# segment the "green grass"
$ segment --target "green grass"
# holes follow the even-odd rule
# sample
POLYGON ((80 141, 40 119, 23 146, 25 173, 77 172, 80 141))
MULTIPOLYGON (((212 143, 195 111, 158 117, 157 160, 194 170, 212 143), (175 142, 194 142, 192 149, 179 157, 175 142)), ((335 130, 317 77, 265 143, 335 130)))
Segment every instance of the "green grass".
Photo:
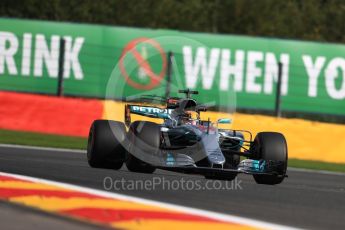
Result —
MULTIPOLYGON (((37 146, 46 147, 67 148, 72 149, 86 149, 87 143, 87 138, 74 137, 62 136, 58 135, 42 134, 30 132, 13 131, 5 130, 0 130, 0 143, 10 144, 25 145, 37 146)), ((324 162, 316 161, 305 160, 293 159, 289 159, 288 166, 290 167, 310 169, 317 170, 323 170, 339 172, 345 172, 345 164, 328 163, 324 162)))
POLYGON ((0 130, 0 143, 11 144, 24 145, 28 145, 44 147, 68 148, 71 149, 86 149, 87 143, 87 138, 74 137, 46 134, 42 134, 30 132, 13 131, 5 130, 0 130))
POLYGON ((289 159, 288 164, 289 167, 302 168, 316 170, 322 170, 340 172, 344 172, 345 174, 345 164, 333 163, 324 162, 318 161, 305 160, 293 159, 289 159))

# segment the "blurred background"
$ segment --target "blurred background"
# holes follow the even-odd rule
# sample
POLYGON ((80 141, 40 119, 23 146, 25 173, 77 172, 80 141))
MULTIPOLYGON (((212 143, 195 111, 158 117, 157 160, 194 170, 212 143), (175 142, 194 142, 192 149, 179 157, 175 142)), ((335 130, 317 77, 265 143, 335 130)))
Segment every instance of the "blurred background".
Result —
MULTIPOLYGON (((57 0, 0 0, 0 220, 2 229, 98 229, 102 226, 124 229, 221 229, 249 227, 281 229, 285 227, 273 223, 309 229, 344 229, 345 195, 345 0, 57 0), (158 170, 153 174, 130 172, 125 166, 118 170, 92 168, 87 165, 86 149, 90 126, 95 119, 124 120, 125 104, 129 102, 143 103, 143 95, 149 103, 164 104, 169 97, 183 96, 177 90, 186 88, 199 91, 193 98, 210 109, 202 114, 202 119, 215 121, 219 118, 232 118, 231 129, 250 130, 253 137, 260 131, 273 131, 283 133, 288 145, 288 176, 281 185, 269 186, 255 184, 252 177, 241 174, 233 181, 209 180, 200 175, 190 175, 158 170), (203 189, 165 189, 164 180, 171 185, 182 180, 200 184, 203 189), (115 185, 123 182, 145 183, 145 187, 106 189, 106 178, 115 185), (159 206, 151 200, 182 205, 184 214, 173 212, 164 204, 159 206), (35 179, 40 178, 97 189, 92 191, 35 179), (153 182, 160 178, 164 185, 151 189, 146 187, 146 182, 153 182), (210 183, 221 185, 218 189, 204 189, 210 183), (60 215, 42 215, 42 210, 60 215), (242 188, 228 189, 229 183, 242 188), (36 210, 24 208, 20 205, 32 207, 36 210), (184 207, 194 207, 194 211, 184 207), (17 175, 30 176, 34 179, 17 175)), ((135 114, 131 121, 149 119, 135 114)))
MULTIPOLYGON (((92 1, 71 1, 55 0, 44 2, 34 0, 14 1, 3 0, 1 4, 0 15, 6 18, 36 19, 60 22, 90 23, 95 25, 93 37, 82 42, 83 46, 79 54, 79 59, 92 66, 87 70, 83 69, 86 75, 98 75, 93 78, 108 77, 115 64, 123 50, 126 43, 137 37, 153 37, 171 35, 173 31, 163 31, 154 33, 151 29, 167 29, 215 34, 247 35, 256 37, 294 39, 320 42, 324 44, 328 42, 341 44, 345 41, 344 2, 340 0, 272 1, 274 0, 253 1, 249 0, 209 1, 194 0, 190 1, 172 1, 168 0, 158 1, 137 1, 131 0, 127 1, 105 0, 99 3, 92 1), (114 34, 125 32, 111 41, 113 35, 104 35, 105 31, 111 27, 100 29, 99 24, 122 27, 113 30, 114 34), (150 29, 146 31, 127 30, 122 26, 150 29), (127 31, 137 35, 126 35, 127 31), (101 41, 102 37, 107 37, 101 41)), ((196 39, 209 47, 230 48, 234 51, 251 47, 258 51, 272 50, 277 56, 285 51, 301 53, 296 58, 290 59, 290 78, 292 82, 289 88, 296 98, 289 97, 283 103, 287 108, 284 112, 285 116, 299 117, 330 122, 345 122, 344 116, 334 116, 344 114, 338 110, 344 110, 343 103, 339 101, 330 101, 323 85, 325 81, 321 79, 314 83, 318 89, 318 102, 330 109, 321 112, 327 116, 319 114, 319 105, 314 105, 314 109, 307 110, 303 108, 317 102, 304 98, 307 82, 305 67, 309 68, 316 63, 318 56, 328 56, 334 57, 338 55, 327 50, 338 50, 340 57, 344 48, 340 46, 327 47, 320 44, 315 44, 307 50, 311 43, 279 44, 267 39, 263 41, 258 39, 250 40, 245 44, 238 45, 233 43, 240 42, 241 38, 235 39, 232 35, 223 40, 222 44, 217 44, 218 37, 200 38, 205 35, 180 34, 189 38, 196 39), (303 54, 309 55, 312 51, 309 67, 299 60, 303 54), (295 112, 297 105, 303 113, 295 112), (315 112, 309 116, 308 112, 315 112), (323 48, 322 52, 316 51, 323 48)), ((31 30, 39 31, 37 27, 42 25, 44 33, 49 34, 55 32, 43 27, 51 27, 42 22, 31 25, 31 30)), ((75 28, 83 30, 81 26, 62 29, 62 25, 57 27, 56 32, 61 31, 69 32, 75 28)), ((104 93, 102 94, 89 89, 86 96, 104 97, 104 93)), ((252 109, 255 105, 247 105, 243 100, 238 105, 239 109, 252 109)), ((261 113, 269 114, 267 102, 265 106, 256 106, 261 113)), ((67 90, 74 85, 71 81, 71 85, 66 83, 66 94, 78 94, 67 90)), ((341 76, 335 80, 336 87, 341 88, 341 76)), ((51 92, 55 88, 51 86, 47 87, 40 92, 51 92)), ((21 48, 14 58, 21 59, 21 48)), ((16 35, 20 39, 24 36, 24 32, 16 35)), ((46 35, 45 39, 49 44, 51 37, 46 35)), ((98 84, 102 84, 99 79, 94 79, 98 84)), ((271 97, 266 97, 261 100, 270 100, 271 97)), ((75 32, 71 37, 79 35, 75 32)), ((326 68, 326 63, 320 68, 326 68)), ((183 66, 182 60, 178 65, 183 66)), ((151 60, 154 64, 158 60, 151 60)), ((177 62, 181 59, 177 56, 177 62)), ((18 24, 14 23, 12 28, 18 24)), ((157 68, 158 73, 160 62, 157 68)))
MULTIPOLYGON (((292 165, 294 159, 343 164, 345 157, 339 150, 345 148, 345 141, 342 137, 345 120, 345 2, 340 0, 289 0, 285 1, 221 0, 156 1, 150 0, 135 1, 105 0, 101 1, 53 0, 49 1, 27 0, 2 0, 0 8, 0 86, 2 142, 18 142, 11 131, 28 131, 31 139, 38 133, 57 134, 59 138, 75 137, 86 138, 91 120, 103 118, 122 120, 124 102, 138 95, 179 96, 176 89, 187 88, 199 90, 200 94, 194 97, 201 103, 213 105, 215 112, 233 112, 234 128, 251 130, 254 134, 264 130, 282 131, 288 140, 292 165), (114 78, 117 85, 111 85, 109 78, 114 78)), ((35 144, 25 138, 19 138, 20 143, 35 144)), ((74 145, 75 139, 68 146, 85 148, 85 144, 74 145)), ((85 139, 78 139, 79 143, 85 143, 85 139)))
POLYGON ((159 29, 163 28, 197 32, 236 34, 256 36, 273 37, 341 43, 345 42, 344 14, 345 8, 343 0, 306 0, 302 1, 294 0, 281 1, 271 0, 254 1, 250 0, 227 0, 223 1, 215 0, 182 0, 178 1, 164 0, 160 1, 148 0, 137 1, 133 0, 124 1, 118 0, 104 0, 100 2, 89 0, 53 0, 49 1, 29 0, 2 0, 0 12, 2 17, 13 17, 17 18, 86 23, 159 29))

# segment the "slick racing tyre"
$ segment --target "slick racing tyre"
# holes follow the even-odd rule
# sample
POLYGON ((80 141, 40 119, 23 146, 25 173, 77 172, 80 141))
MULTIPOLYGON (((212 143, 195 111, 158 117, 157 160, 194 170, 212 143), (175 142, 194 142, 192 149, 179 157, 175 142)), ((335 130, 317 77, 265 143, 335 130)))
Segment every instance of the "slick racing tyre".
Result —
POLYGON ((124 124, 120 122, 107 120, 95 120, 92 124, 90 129, 88 141, 87 152, 87 159, 90 166, 97 168, 117 169, 121 168, 125 159, 126 151, 122 144, 126 136, 126 132, 124 124))
POLYGON ((160 127, 156 123, 145 121, 136 121, 131 124, 128 134, 128 138, 132 146, 134 146, 133 151, 135 151, 135 154, 128 152, 126 160, 126 165, 129 171, 145 173, 152 173, 156 170, 152 165, 142 160, 134 155, 140 154, 144 157, 147 153, 154 155, 159 151, 160 143, 160 127))
POLYGON ((278 175, 266 175, 254 174, 253 176, 255 180, 258 184, 266 184, 271 185, 280 184, 284 179, 286 174, 287 166, 288 154, 287 147, 287 143, 284 136, 280 133, 272 132, 260 132, 256 136, 251 150, 257 154, 257 159, 261 159, 267 161, 280 162, 279 166, 277 170, 278 175))

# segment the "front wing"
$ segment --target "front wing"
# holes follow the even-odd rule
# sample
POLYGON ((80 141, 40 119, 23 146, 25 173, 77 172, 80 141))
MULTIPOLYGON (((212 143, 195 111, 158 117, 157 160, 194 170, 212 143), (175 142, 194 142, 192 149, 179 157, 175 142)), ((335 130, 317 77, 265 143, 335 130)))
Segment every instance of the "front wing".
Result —
MULTIPOLYGON (((190 174, 220 174, 224 176, 228 175, 232 175, 236 173, 252 174, 271 175, 279 176, 281 171, 281 167, 285 167, 283 162, 275 161, 254 160, 250 159, 245 160, 241 161, 237 168, 233 169, 216 168, 206 167, 200 167, 195 165, 183 166, 182 165, 178 166, 169 165, 165 166, 159 166, 156 168, 172 171, 185 173, 190 174)), ((284 177, 288 177, 285 174, 284 177)))

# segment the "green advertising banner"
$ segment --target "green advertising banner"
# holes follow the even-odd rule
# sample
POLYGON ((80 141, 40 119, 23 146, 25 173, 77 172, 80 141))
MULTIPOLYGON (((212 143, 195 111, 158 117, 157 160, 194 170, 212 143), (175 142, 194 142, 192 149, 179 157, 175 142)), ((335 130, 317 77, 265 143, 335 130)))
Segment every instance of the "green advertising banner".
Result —
POLYGON ((262 38, 228 35, 216 35, 165 30, 156 30, 119 27, 26 20, 0 19, 0 89, 36 93, 56 94, 59 69, 60 39, 65 39, 63 71, 64 82, 63 86, 65 95, 88 97, 123 99, 141 93, 165 95, 168 63, 172 61, 172 95, 177 96, 176 88, 187 88, 199 90, 199 95, 194 96, 203 103, 214 103, 225 108, 235 99, 238 108, 265 109, 272 110, 274 106, 278 73, 278 62, 282 63, 281 109, 287 111, 297 111, 345 115, 345 45, 262 38), (115 78, 120 89, 108 84, 110 77, 115 78), (168 51, 174 54, 168 61, 168 51), (109 90, 109 86, 117 88, 109 90))

